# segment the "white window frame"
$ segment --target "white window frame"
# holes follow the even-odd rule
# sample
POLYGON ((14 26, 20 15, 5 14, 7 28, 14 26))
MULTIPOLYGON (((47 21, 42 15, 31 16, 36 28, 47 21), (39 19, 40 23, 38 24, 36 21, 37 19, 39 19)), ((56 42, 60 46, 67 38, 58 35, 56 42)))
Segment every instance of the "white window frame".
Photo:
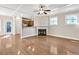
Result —
MULTIPOLYGON (((65 23, 69 25, 74 25, 78 24, 78 17, 75 15, 66 15, 65 18, 65 23), (69 17, 75 17, 75 21, 77 23, 71 23, 67 21, 70 19, 69 17)), ((72 21, 71 19, 70 21, 72 21)), ((74 19, 74 18, 73 18, 73 19, 74 19)))
POLYGON ((50 26, 54 25, 58 25, 58 17, 56 16, 52 16, 51 15, 49 24, 50 26), (55 21, 55 19, 56 19, 56 20, 55 21), (52 22, 54 23, 51 23, 52 22))

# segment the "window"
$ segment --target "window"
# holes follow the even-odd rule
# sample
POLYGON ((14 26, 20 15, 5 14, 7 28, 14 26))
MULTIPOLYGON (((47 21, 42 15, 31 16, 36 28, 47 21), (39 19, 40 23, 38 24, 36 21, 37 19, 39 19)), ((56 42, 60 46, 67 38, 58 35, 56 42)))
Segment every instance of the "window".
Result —
POLYGON ((58 18, 56 17, 51 17, 50 20, 50 25, 57 25, 58 18))
POLYGON ((73 15, 68 15, 70 16, 66 16, 65 21, 66 19, 66 24, 77 24, 77 16, 73 15))

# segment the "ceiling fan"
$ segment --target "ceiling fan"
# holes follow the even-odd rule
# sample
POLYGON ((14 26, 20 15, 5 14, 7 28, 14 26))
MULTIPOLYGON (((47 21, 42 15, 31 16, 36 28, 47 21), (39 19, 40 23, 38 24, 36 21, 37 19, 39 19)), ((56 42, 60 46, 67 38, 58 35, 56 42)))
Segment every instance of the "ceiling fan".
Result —
POLYGON ((34 11, 37 12, 38 15, 42 15, 45 14, 43 15, 49 14, 47 13, 51 11, 52 10, 48 9, 49 8, 45 5, 40 4, 39 7, 39 9, 34 11))

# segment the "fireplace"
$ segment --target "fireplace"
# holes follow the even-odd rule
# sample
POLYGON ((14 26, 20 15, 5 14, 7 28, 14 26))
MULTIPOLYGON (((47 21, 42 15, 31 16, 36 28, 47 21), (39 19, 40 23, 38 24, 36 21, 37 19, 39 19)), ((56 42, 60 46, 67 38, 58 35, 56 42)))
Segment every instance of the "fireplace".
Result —
POLYGON ((38 29, 38 36, 46 36, 46 29, 38 29))

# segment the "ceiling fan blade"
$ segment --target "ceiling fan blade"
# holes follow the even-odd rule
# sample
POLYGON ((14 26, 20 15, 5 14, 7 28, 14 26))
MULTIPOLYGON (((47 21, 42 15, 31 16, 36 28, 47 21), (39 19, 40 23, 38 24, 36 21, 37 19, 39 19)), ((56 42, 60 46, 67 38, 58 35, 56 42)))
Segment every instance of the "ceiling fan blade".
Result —
POLYGON ((47 14, 45 11, 44 14, 47 14))
POLYGON ((43 10, 46 11, 52 11, 48 9, 49 10, 43 10))

